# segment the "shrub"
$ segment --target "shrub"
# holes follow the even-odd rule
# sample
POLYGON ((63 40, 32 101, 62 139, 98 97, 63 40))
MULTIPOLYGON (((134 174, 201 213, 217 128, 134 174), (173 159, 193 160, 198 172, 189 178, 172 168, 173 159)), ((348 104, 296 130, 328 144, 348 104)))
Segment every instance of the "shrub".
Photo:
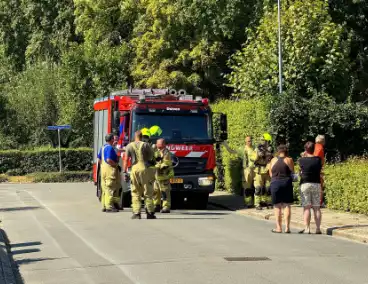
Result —
MULTIPOLYGON (((356 213, 368 214, 368 193, 367 189, 368 179, 368 159, 360 159, 354 158, 342 163, 332 164, 327 164, 324 169, 325 177, 324 191, 325 193, 325 202, 329 209, 340 210, 356 213)), ((294 183, 294 198, 300 205, 300 189, 299 182, 294 183)), ((298 172, 298 165, 296 165, 296 172, 298 172)))
MULTIPOLYGON (((59 153, 58 149, 41 149, 39 150, 32 150, 20 151, 14 150, 4 151, 0 151, 0 173, 8 173, 11 175, 22 175, 35 172, 57 172, 59 169, 59 153)), ((64 171, 90 171, 92 166, 92 149, 86 148, 79 148, 75 149, 61 149, 62 165, 64 171)))
POLYGON ((0 183, 5 182, 9 181, 8 180, 8 177, 5 175, 4 174, 0 174, 0 183))
POLYGON ((227 191, 239 193, 241 189, 241 179, 242 155, 245 136, 252 135, 257 140, 267 129, 269 103, 267 98, 263 98, 261 99, 254 99, 237 101, 225 100, 219 101, 212 106, 213 111, 226 113, 228 117, 228 127, 229 137, 228 141, 229 146, 237 152, 237 154, 230 154, 225 148, 221 146, 222 160, 225 172, 225 187, 227 191))
POLYGON ((325 189, 327 205, 329 209, 341 210, 356 213, 368 214, 368 192, 367 188, 368 180, 368 159, 351 159, 346 162, 334 165, 330 165, 325 168, 325 189))
POLYGON ((87 171, 79 171, 77 172, 40 172, 34 173, 27 175, 27 179, 31 180, 32 182, 39 183, 53 183, 74 182, 84 182, 91 181, 92 179, 91 172, 87 171))

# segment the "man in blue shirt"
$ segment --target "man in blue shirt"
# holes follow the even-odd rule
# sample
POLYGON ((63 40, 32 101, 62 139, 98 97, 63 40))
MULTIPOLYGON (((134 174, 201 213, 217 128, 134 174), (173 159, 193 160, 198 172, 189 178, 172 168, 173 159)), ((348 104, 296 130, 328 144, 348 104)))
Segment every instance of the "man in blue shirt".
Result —
POLYGON ((101 197, 102 211, 105 212, 118 212, 119 210, 115 208, 114 203, 114 196, 121 186, 120 178, 120 174, 118 168, 118 164, 119 158, 113 146, 114 138, 113 134, 109 134, 105 136, 106 144, 101 148, 98 154, 98 161, 101 166, 101 185, 102 193, 101 197))

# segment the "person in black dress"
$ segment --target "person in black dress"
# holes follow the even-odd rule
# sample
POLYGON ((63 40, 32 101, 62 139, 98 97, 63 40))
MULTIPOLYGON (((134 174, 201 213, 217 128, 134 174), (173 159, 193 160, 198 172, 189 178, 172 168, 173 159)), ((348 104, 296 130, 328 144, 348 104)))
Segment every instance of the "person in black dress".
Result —
POLYGON ((293 194, 293 183, 294 164, 292 158, 288 157, 288 150, 286 145, 280 145, 278 148, 278 153, 277 157, 273 158, 270 163, 271 189, 272 202, 274 206, 274 210, 276 219, 276 229, 273 229, 272 232, 277 233, 282 233, 282 208, 284 208, 285 224, 285 233, 290 233, 291 205, 294 201, 293 194))

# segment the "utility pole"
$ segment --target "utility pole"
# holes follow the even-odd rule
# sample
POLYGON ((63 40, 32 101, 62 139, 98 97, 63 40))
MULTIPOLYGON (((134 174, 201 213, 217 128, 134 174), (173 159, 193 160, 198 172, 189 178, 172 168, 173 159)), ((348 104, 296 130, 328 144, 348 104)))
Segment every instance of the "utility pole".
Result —
POLYGON ((62 165, 61 152, 61 148, 60 133, 60 129, 57 129, 58 133, 58 137, 59 151, 59 164, 60 174, 62 171, 62 165))
POLYGON ((279 63, 279 93, 281 94, 283 90, 282 87, 282 51, 281 32, 281 0, 278 0, 278 45, 279 63))

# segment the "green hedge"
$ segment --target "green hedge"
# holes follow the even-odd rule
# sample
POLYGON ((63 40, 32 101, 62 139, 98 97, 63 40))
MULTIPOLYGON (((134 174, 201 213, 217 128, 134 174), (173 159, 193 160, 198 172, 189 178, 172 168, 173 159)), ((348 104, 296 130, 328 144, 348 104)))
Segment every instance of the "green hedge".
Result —
POLYGON ((8 177, 5 175, 4 174, 0 174, 0 183, 5 182, 9 181, 8 180, 8 177))
MULTIPOLYGON (((7 173, 8 175, 15 176, 24 175, 35 172, 55 172, 59 171, 59 153, 58 149, 42 149, 38 150, 17 151, 17 150, 0 151, 0 173, 7 173)), ((77 148, 75 149, 62 149, 61 151, 63 171, 91 171, 92 167, 93 153, 92 149, 86 148, 77 148)))
POLYGON ((327 207, 331 209, 347 211, 357 213, 368 214, 368 159, 351 159, 346 162, 334 165, 330 165, 325 168, 325 188, 327 207))
POLYGON ((231 149, 237 151, 237 154, 230 154, 223 146, 221 150, 222 154, 222 160, 225 172, 225 189, 231 192, 240 193, 241 187, 241 171, 243 154, 244 140, 247 135, 253 135, 255 144, 259 140, 261 136, 268 128, 267 124, 269 109, 269 102, 266 97, 262 99, 254 99, 237 101, 225 100, 220 101, 212 105, 213 111, 226 113, 228 117, 228 130, 229 136, 228 143, 231 149))
POLYGON ((87 182, 92 180, 92 173, 88 171, 78 171, 76 172, 44 172, 34 173, 27 175, 27 178, 33 182, 38 183, 50 183, 77 182, 87 182))
MULTIPOLYGON (((332 164, 327 164, 324 169, 325 177, 325 202, 329 209, 339 210, 356 213, 368 214, 368 192, 367 188, 368 180, 368 160, 363 158, 354 158, 342 163, 332 164)), ((294 197, 296 202, 300 204, 300 189, 299 182, 294 183, 294 197)), ((296 165, 296 171, 298 171, 298 165, 296 165)))

